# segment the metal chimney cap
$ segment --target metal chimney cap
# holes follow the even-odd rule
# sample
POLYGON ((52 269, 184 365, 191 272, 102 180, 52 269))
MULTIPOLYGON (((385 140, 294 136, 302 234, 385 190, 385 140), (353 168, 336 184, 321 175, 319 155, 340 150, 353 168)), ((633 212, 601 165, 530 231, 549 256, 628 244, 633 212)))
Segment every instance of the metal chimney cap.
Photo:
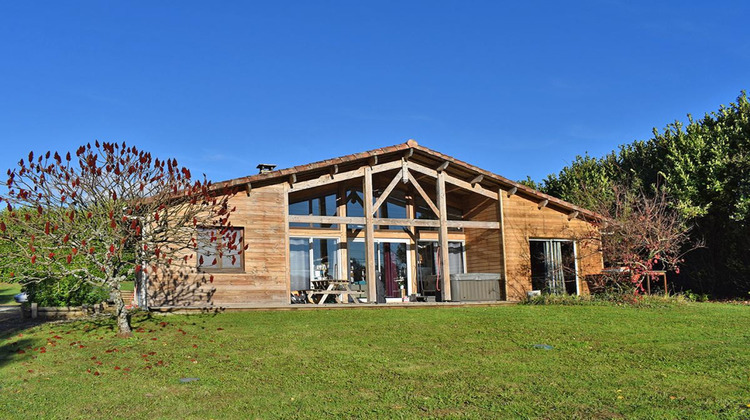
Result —
POLYGON ((273 171, 275 169, 276 165, 272 164, 264 164, 262 163, 257 165, 257 169, 259 170, 259 173, 264 173, 273 171))

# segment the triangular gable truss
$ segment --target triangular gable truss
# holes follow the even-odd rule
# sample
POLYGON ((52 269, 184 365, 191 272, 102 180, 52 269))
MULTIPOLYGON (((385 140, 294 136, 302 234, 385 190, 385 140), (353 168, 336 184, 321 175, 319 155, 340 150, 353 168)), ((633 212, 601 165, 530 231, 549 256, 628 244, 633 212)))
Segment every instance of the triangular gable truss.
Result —
MULTIPOLYGON (((441 227, 442 223, 448 228, 465 228, 500 229, 500 222, 458 220, 447 220, 446 210, 441 209, 440 196, 437 204, 430 198, 412 172, 418 173, 435 178, 438 185, 441 177, 447 183, 452 184, 461 189, 482 195, 492 200, 499 200, 504 191, 492 192, 481 186, 476 178, 471 181, 464 181, 447 174, 444 170, 438 171, 404 159, 400 161, 388 162, 371 166, 364 166, 350 171, 325 175, 315 179, 293 183, 290 182, 290 191, 299 191, 337 183, 358 178, 364 178, 373 174, 396 169, 400 169, 371 208, 369 212, 373 225, 411 226, 418 227, 441 227), (410 219, 378 218, 374 217, 380 207, 384 204, 399 182, 404 183, 410 183, 435 214, 438 220, 410 219)), ((302 223, 345 224, 367 224, 367 212, 364 217, 332 216, 289 215, 289 222, 302 223)), ((440 187, 436 195, 441 196, 440 187)), ((441 193, 445 197, 445 188, 441 193)))

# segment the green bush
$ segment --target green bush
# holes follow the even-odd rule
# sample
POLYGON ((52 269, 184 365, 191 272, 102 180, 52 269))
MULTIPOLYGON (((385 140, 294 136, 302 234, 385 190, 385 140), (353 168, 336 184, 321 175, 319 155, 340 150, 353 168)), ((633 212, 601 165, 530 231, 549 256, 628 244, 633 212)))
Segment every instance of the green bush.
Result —
POLYGON ((691 300, 682 295, 672 295, 668 296, 660 295, 636 295, 632 293, 599 293, 601 294, 575 296, 571 295, 541 294, 543 295, 527 298, 519 303, 533 305, 562 305, 566 306, 577 305, 606 306, 629 306, 649 308, 658 307, 667 307, 685 304, 691 300))
POLYGON ((693 292, 690 290, 686 290, 683 294, 684 298, 690 301, 695 302, 705 302, 709 300, 709 295, 705 293, 697 293, 693 292))
POLYGON ((89 304, 96 304, 104 301, 109 297, 109 293, 105 288, 92 285, 71 277, 67 277, 60 279, 51 279, 25 285, 23 289, 28 295, 29 302, 35 302, 40 306, 49 306, 53 307, 62 306, 79 306, 89 304))

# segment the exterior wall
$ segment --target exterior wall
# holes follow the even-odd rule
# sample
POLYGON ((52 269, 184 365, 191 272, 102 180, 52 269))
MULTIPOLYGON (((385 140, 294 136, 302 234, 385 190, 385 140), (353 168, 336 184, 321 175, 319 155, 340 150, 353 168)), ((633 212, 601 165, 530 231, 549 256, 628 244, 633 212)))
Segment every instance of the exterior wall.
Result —
POLYGON ((527 291, 531 290, 531 276, 529 238, 566 239, 573 239, 576 243, 579 289, 583 294, 588 292, 583 276, 600 272, 603 267, 602 256, 597 244, 592 241, 588 240, 594 232, 591 225, 579 219, 568 220, 568 216, 564 213, 545 207, 540 210, 537 203, 528 199, 515 195, 504 199, 504 221, 505 229, 508 300, 521 300, 527 291))
POLYGON ((232 198, 229 205, 237 208, 231 217, 232 226, 244 227, 244 241, 249 247, 244 253, 244 273, 229 273, 213 272, 213 282, 209 282, 209 273, 199 273, 195 270, 149 279, 149 306, 196 306, 246 303, 289 304, 288 264, 287 259, 288 245, 286 232, 287 220, 286 189, 284 183, 252 189, 250 196, 241 192, 232 198))
MULTIPOLYGON (((244 227, 244 242, 249 246, 244 254, 244 273, 198 273, 193 269, 169 275, 153 276, 149 281, 149 306, 195 306, 243 304, 289 304, 289 236, 337 237, 343 244, 350 238, 343 226, 333 230, 293 229, 288 228, 288 187, 285 182, 273 185, 253 188, 249 196, 242 192, 232 198, 230 205, 238 207, 231 219, 233 226, 244 227), (213 274, 213 282, 209 281, 209 275, 213 274)), ((503 195, 503 204, 507 293, 506 300, 520 300, 531 287, 529 238, 575 239, 578 260, 579 288, 583 294, 588 292, 582 276, 600 272, 603 259, 596 245, 582 239, 593 232, 589 224, 579 219, 569 221, 567 214, 547 207, 540 209, 535 201, 514 194, 510 199, 503 195)), ((463 233, 451 232, 448 240, 464 240, 467 273, 503 273, 503 253, 500 230, 495 229, 466 228, 463 233)), ((495 222, 499 221, 498 201, 478 195, 474 195, 462 203, 467 220, 495 222)), ((415 238, 410 233, 394 230, 390 231, 375 231, 374 238, 415 238)), ((437 239, 437 232, 423 231, 418 239, 437 239)), ((415 269, 412 265, 412 290, 416 290, 415 269)), ((346 248, 342 247, 342 261, 347 261, 346 248)), ((409 246, 412 260, 416 260, 413 246, 409 246)), ((346 269, 342 266, 340 276, 346 276, 346 269)), ((343 215, 345 208, 340 204, 339 214, 343 215)), ((414 212, 409 204, 409 215, 414 212)), ((363 237, 365 232, 359 232, 358 237, 363 237)))
MULTIPOLYGON (((500 241, 500 231, 496 229, 465 229, 466 241, 466 256, 467 272, 472 273, 502 273, 502 247, 500 241)), ((483 197, 470 200, 470 208, 480 205, 482 206, 476 213, 476 215, 470 215, 470 220, 475 221, 490 221, 494 222, 499 221, 497 201, 487 199, 483 197), (488 202, 481 204, 486 199, 488 202)))

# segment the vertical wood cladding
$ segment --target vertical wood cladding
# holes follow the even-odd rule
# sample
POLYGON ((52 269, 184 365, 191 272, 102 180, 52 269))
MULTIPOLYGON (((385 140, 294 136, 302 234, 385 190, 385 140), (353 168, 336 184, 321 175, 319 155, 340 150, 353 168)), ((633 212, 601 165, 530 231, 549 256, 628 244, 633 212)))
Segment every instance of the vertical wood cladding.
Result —
POLYGON ((589 274, 599 273, 602 268, 602 256, 597 244, 589 239, 597 234, 590 224, 579 219, 568 220, 567 214, 547 207, 539 209, 537 203, 526 198, 515 195, 504 201, 505 232, 506 240, 506 258, 508 281, 508 297, 511 301, 523 298, 526 292, 531 289, 531 276, 529 238, 570 239, 576 241, 579 288, 583 293, 587 291, 583 276, 589 274))
MULTIPOLYGON (((465 229, 466 241, 466 263, 468 272, 481 273, 502 273, 502 252, 500 240, 500 231, 496 229, 465 229)), ((477 221, 491 221, 495 222, 499 220, 498 213, 498 206, 497 201, 488 199, 484 197, 477 197, 469 200, 469 206, 465 208, 465 212, 469 212, 468 216, 468 220, 477 221)))

